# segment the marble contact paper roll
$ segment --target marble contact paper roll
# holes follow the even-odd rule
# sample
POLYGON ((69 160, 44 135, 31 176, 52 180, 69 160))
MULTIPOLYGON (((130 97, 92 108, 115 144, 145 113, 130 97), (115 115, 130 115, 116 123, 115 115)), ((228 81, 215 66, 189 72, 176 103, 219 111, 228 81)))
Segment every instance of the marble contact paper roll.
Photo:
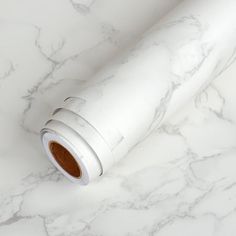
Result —
POLYGON ((230 65, 236 46, 236 0, 187 0, 180 4, 143 35, 138 43, 110 63, 93 77, 83 89, 67 97, 61 106, 55 110, 41 131, 41 137, 44 148, 50 160, 61 172, 71 180, 83 184, 87 184, 92 180, 105 173, 109 168, 126 154, 155 128, 159 126, 198 92, 204 88, 216 77, 230 65))

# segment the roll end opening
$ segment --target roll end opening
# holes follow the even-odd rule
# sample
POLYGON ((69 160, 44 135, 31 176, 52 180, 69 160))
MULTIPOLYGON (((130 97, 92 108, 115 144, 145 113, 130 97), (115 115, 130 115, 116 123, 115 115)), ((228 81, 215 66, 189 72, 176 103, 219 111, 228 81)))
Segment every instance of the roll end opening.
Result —
POLYGON ((49 144, 49 149, 53 157, 56 161, 67 173, 76 178, 81 178, 82 174, 81 169, 79 165, 71 153, 63 146, 57 142, 55 141, 51 141, 49 144))

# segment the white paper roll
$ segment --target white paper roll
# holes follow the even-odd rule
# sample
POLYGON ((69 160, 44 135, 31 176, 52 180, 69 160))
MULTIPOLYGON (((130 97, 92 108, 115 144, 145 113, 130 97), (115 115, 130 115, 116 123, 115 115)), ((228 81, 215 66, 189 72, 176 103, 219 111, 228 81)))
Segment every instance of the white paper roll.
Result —
POLYGON ((67 177, 71 180, 82 184, 86 184, 106 171, 118 160, 126 154, 155 128, 159 126, 172 114, 200 90, 208 85, 210 81, 226 69, 231 62, 231 57, 236 47, 236 0, 189 0, 182 3, 145 34, 137 45, 132 48, 121 57, 115 60, 94 76, 83 90, 65 99, 64 104, 56 110, 41 132, 42 142, 48 156, 55 166, 67 177), (80 174, 73 176, 70 172, 69 168, 75 160, 78 165, 80 174), (60 144, 64 149, 50 148, 52 143, 60 144))

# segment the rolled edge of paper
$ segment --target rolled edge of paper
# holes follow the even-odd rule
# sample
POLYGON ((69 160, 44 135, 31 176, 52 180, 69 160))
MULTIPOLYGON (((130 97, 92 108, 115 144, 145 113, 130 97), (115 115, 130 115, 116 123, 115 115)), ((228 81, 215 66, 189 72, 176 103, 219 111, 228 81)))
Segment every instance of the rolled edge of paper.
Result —
MULTIPOLYGON (((47 122, 45 126, 40 133, 42 143, 45 151, 49 159, 56 168, 66 177, 71 181, 82 185, 86 185, 94 179, 103 173, 102 165, 96 154, 84 139, 76 132, 65 124, 59 121, 51 119, 47 122), (60 156, 56 156, 51 147, 52 142, 60 145, 64 151, 60 150, 62 152, 57 154, 60 156), (66 166, 65 162, 61 161, 58 161, 58 158, 65 160, 65 155, 70 155, 71 160, 69 164, 70 167, 66 166), (72 172, 67 168, 79 168, 80 173, 78 176, 71 174, 72 172)), ((67 156, 67 164, 69 160, 67 156)))

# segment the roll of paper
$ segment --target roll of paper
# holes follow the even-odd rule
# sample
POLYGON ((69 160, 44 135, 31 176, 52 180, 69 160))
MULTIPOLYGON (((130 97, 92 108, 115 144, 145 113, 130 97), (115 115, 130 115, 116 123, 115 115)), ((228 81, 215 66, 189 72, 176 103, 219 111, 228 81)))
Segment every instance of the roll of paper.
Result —
POLYGON ((123 157, 136 145, 144 139, 153 129, 158 127, 200 90, 204 88, 217 76, 230 65, 236 46, 236 0, 187 0, 182 3, 149 30, 140 40, 137 44, 115 59, 93 77, 83 89, 67 97, 61 106, 55 110, 41 131, 41 139, 47 155, 54 165, 69 179, 80 184, 87 184, 107 171, 115 163, 123 157))

